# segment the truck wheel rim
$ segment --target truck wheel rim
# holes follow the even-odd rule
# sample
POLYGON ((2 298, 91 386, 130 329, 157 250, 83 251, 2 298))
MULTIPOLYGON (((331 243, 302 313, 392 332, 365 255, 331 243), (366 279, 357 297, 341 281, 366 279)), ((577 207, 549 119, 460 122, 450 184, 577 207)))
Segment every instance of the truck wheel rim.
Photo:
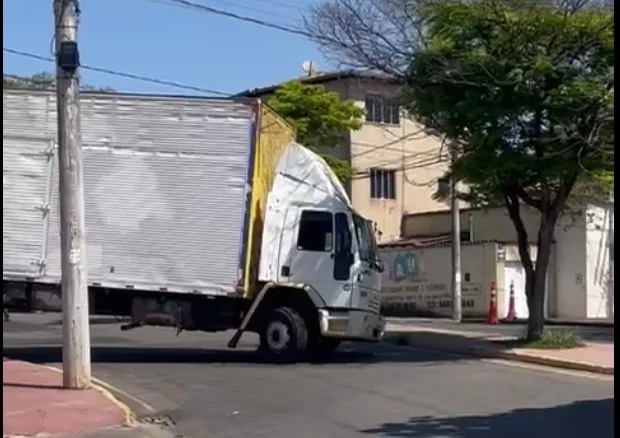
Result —
POLYGON ((270 349, 274 351, 280 351, 286 348, 288 344, 290 339, 289 330, 287 326, 281 322, 277 321, 273 321, 268 325, 267 330, 267 339, 270 349))

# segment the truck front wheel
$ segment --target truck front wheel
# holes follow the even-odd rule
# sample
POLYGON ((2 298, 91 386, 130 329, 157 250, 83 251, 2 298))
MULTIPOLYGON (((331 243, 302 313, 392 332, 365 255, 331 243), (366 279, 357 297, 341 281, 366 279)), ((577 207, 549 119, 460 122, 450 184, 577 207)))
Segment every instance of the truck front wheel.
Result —
POLYGON ((296 362, 304 355, 308 342, 308 330, 305 322, 301 315, 294 309, 286 307, 281 307, 273 309, 269 312, 260 332, 260 351, 271 359, 278 362, 296 362))

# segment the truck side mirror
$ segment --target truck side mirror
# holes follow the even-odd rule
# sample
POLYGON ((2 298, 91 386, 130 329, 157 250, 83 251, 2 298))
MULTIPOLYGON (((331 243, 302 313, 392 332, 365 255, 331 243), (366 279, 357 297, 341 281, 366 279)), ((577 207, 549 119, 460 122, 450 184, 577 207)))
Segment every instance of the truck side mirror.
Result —
POLYGON ((381 260, 379 259, 378 259, 374 261, 374 266, 375 268, 378 272, 383 273, 385 270, 384 266, 381 260))

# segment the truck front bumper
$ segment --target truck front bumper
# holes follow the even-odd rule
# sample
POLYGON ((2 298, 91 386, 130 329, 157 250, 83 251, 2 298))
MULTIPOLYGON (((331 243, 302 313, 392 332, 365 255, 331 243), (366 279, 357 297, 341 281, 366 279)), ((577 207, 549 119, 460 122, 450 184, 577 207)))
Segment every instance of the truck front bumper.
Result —
POLYGON ((377 342, 382 341, 385 333, 385 319, 377 314, 366 311, 353 309, 349 310, 343 310, 319 309, 319 318, 321 334, 326 337, 335 338, 340 338, 344 340, 371 341, 377 342))

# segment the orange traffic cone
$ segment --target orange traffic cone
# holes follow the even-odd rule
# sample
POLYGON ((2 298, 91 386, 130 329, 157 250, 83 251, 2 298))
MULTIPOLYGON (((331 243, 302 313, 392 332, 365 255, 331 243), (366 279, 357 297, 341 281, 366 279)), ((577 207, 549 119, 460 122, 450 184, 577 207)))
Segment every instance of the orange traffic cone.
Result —
POLYGON ((515 302, 514 281, 511 280, 509 288, 509 307, 508 312, 506 317, 506 321, 515 321, 517 318, 515 304, 515 302))
POLYGON ((497 294, 495 282, 491 282, 491 288, 490 301, 487 320, 487 324, 495 325, 499 323, 498 317, 497 300, 497 294))

